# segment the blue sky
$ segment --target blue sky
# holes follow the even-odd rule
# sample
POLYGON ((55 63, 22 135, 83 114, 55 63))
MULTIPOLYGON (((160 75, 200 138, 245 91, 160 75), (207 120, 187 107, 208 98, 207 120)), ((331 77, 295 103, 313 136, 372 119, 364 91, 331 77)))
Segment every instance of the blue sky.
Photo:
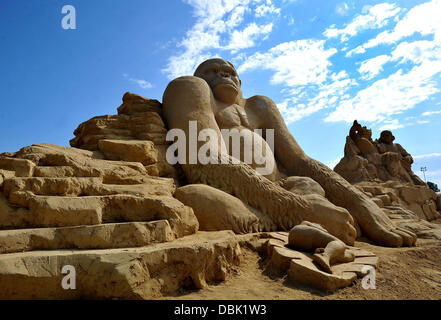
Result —
POLYGON ((1 0, 0 5, 0 93, 0 152, 14 152, 27 145, 44 142, 67 145, 79 123, 98 115, 115 114, 124 92, 129 91, 161 101, 163 91, 170 80, 178 76, 192 74, 199 62, 218 55, 234 63, 242 80, 244 97, 260 94, 268 96, 276 102, 295 138, 309 155, 333 167, 342 156, 345 138, 354 119, 373 129, 374 140, 383 129, 391 129, 399 143, 415 158, 414 171, 419 175, 421 166, 427 166, 427 178, 441 186, 441 21, 441 1, 383 1, 243 0, 169 0, 165 1, 129 0, 1 0), (73 5, 76 10, 76 30, 64 30, 61 26, 63 5, 73 5))

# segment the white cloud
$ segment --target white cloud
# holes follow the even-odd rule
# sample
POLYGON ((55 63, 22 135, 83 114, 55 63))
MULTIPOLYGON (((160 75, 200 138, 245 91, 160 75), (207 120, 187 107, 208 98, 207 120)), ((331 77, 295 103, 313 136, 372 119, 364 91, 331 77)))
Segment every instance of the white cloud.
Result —
MULTIPOLYGON (((278 106, 287 123, 295 121, 324 109, 330 110, 324 120, 328 122, 342 121, 351 122, 355 119, 362 121, 374 122, 382 128, 396 129, 411 125, 408 121, 400 122, 396 115, 414 107, 440 90, 438 78, 435 82, 434 76, 441 72, 441 41, 437 43, 440 22, 436 14, 430 13, 425 16, 418 12, 422 7, 424 12, 435 9, 425 4, 416 6, 407 12, 391 3, 382 3, 372 6, 365 6, 362 13, 341 28, 330 26, 324 33, 325 39, 305 39, 280 43, 268 50, 251 53, 241 50, 255 46, 273 31, 275 22, 263 24, 243 19, 246 14, 252 13, 251 18, 269 15, 280 14, 280 9, 275 7, 270 0, 184 0, 193 6, 196 23, 187 33, 180 43, 181 52, 171 57, 165 71, 170 78, 192 73, 197 65, 205 59, 217 56, 227 49, 233 54, 232 60, 238 67, 239 74, 255 70, 271 70, 270 84, 282 86, 278 106), (390 45, 389 52, 364 60, 358 69, 362 79, 375 81, 360 88, 356 80, 351 78, 348 73, 332 66, 330 58, 337 54, 337 49, 328 46, 330 38, 337 38, 343 42, 365 30, 383 28, 393 20, 397 23, 378 35, 389 34, 381 39, 394 42, 383 42, 390 45), (423 35, 433 35, 433 40, 429 39, 414 41, 403 39, 403 34, 409 34, 413 29, 423 35), (383 75, 383 69, 386 63, 395 68, 393 74, 383 75), (403 21, 414 26, 405 30, 403 21)), ((365 53, 368 46, 364 44, 349 51, 346 56, 365 53)), ((350 41, 340 45, 350 50, 350 41)), ((415 123, 427 120, 416 118, 411 122, 415 123)), ((441 0, 435 0, 429 3, 440 3, 441 0)), ((351 76, 354 70, 348 69, 351 76)), ((340 56, 346 54, 340 51, 340 56)))
MULTIPOLYGON (((251 6, 258 4, 263 0, 183 0, 193 7, 193 13, 196 18, 196 22, 191 29, 187 31, 186 35, 177 46, 182 49, 179 53, 170 57, 167 65, 163 72, 167 74, 170 79, 185 75, 189 75, 193 73, 198 64, 207 59, 218 56, 219 51, 226 50, 230 50, 233 54, 242 49, 254 46, 259 36, 264 37, 272 31, 272 24, 261 25, 254 23, 250 23, 246 28, 241 31, 235 29, 243 23, 245 14, 251 11, 251 6), (228 35, 230 39, 226 39, 228 35)), ((266 5, 271 9, 260 9, 259 12, 263 14, 269 13, 272 9, 272 4, 270 0, 266 0, 266 5)), ((280 10, 274 7, 274 12, 276 13, 280 10)))
POLYGON ((293 25, 295 23, 295 19, 291 16, 293 15, 289 15, 284 17, 288 19, 288 20, 287 24, 289 25, 293 25))
POLYGON ((380 73, 383 69, 383 65, 390 61, 392 59, 387 55, 381 55, 374 58, 369 59, 362 62, 360 67, 358 70, 361 74, 363 79, 367 80, 371 79, 380 73))
POLYGON ((383 79, 378 80, 366 88, 361 90, 352 98, 342 101, 335 111, 328 115, 325 121, 329 122, 342 121, 351 122, 355 119, 366 121, 383 121, 392 115, 397 114, 412 108, 419 103, 427 99, 439 90, 436 83, 432 80, 432 76, 441 70, 441 61, 424 61, 426 62, 418 66, 414 66, 408 73, 404 73, 401 69, 387 77, 383 79))
POLYGON ((275 71, 271 79, 271 84, 281 84, 292 87, 292 86, 312 84, 320 84, 324 82, 328 74, 328 69, 331 64, 329 58, 337 52, 335 48, 325 49, 323 40, 315 40, 310 39, 306 40, 301 40, 282 43, 272 48, 267 53, 262 53, 258 52, 247 58, 238 68, 239 73, 259 68, 275 71))
POLYGON ((153 87, 153 85, 149 82, 145 80, 141 79, 132 78, 127 74, 123 74, 123 77, 127 79, 132 82, 136 83, 137 85, 143 89, 148 89, 153 87))
POLYGON ((400 63, 411 62, 416 64, 420 64, 427 60, 435 60, 441 58, 441 47, 436 45, 433 41, 422 40, 424 41, 419 41, 407 42, 403 41, 396 47, 392 53, 392 60, 399 60, 400 63))
MULTIPOLYGON (((381 43, 392 44, 399 42, 389 55, 381 55, 365 61, 361 65, 359 71, 366 80, 381 74, 384 64, 390 61, 395 62, 399 65, 406 63, 406 68, 401 69, 361 90, 353 97, 342 101, 335 111, 331 112, 324 121, 343 121, 350 122, 355 119, 375 122, 384 122, 385 126, 394 127, 404 125, 390 120, 390 116, 401 113, 428 99, 434 94, 440 91, 439 82, 435 77, 441 72, 441 20, 438 15, 441 8, 441 0, 436 0, 412 8, 407 13, 396 25, 391 31, 383 31, 377 38, 351 51, 362 53, 368 48, 381 43), (418 31, 421 35, 433 34, 433 40, 404 41, 398 42, 403 38, 413 34, 418 31), (404 71, 410 67, 410 71, 404 71)), ((422 124, 426 120, 420 120, 416 122, 422 124)))
POLYGON ((432 153, 428 154, 425 154, 413 156, 414 159, 421 159, 437 157, 441 157, 441 153, 432 153))
POLYGON ((370 40, 362 45, 351 51, 351 54, 358 53, 364 53, 368 48, 372 48, 381 44, 393 44, 404 38, 412 35, 416 33, 423 35, 434 35, 434 41, 439 44, 441 43, 441 20, 439 14, 441 11, 441 0, 434 0, 414 7, 408 11, 406 15, 400 20, 398 22, 392 31, 387 30, 377 35, 376 38, 370 40))
POLYGON ((386 123, 377 130, 381 130, 379 131, 387 130, 393 130, 401 128, 405 127, 404 126, 403 124, 400 124, 398 119, 394 119, 392 120, 385 120, 384 123, 386 123))
POLYGON ((424 112, 423 111, 422 116, 430 116, 436 114, 441 114, 441 110, 436 110, 438 111, 430 111, 424 112))
POLYGON ((336 107, 341 98, 347 98, 346 92, 352 87, 358 85, 355 80, 349 78, 345 71, 342 71, 337 74, 334 73, 329 76, 326 83, 318 85, 314 84, 307 86, 308 90, 305 90, 306 86, 298 86, 289 90, 285 90, 289 97, 277 105, 285 120, 288 124, 299 120, 323 109, 336 107))
POLYGON ((231 29, 239 25, 243 22, 244 18, 244 14, 249 11, 249 8, 248 8, 244 6, 237 6, 232 12, 229 18, 226 22, 226 26, 231 29))
POLYGON ((355 48, 350 50, 346 53, 346 57, 350 57, 354 55, 355 54, 362 54, 366 52, 366 48, 365 50, 363 46, 359 46, 355 48))
POLYGON ((349 77, 348 76, 347 72, 345 70, 341 70, 338 74, 335 74, 335 73, 331 75, 331 78, 334 82, 335 81, 342 79, 349 77))
POLYGON ((349 8, 348 4, 344 2, 343 3, 337 4, 335 10, 336 13, 342 16, 344 16, 348 14, 349 8))
POLYGON ((341 70, 337 73, 332 73, 328 70, 332 65, 329 58, 338 52, 333 48, 325 48, 323 40, 308 39, 282 43, 264 53, 258 52, 245 59, 238 69, 239 73, 257 69, 264 69, 274 71, 270 83, 285 86, 280 92, 286 97, 277 104, 286 122, 290 123, 301 119, 323 109, 336 107, 342 99, 349 99, 348 90, 359 84, 354 79, 350 78, 345 70, 341 70))
MULTIPOLYGON (((309 98, 306 104, 297 104, 298 100, 297 95, 292 91, 292 98, 288 101, 287 110, 283 113, 287 122, 293 122, 326 108, 336 107, 341 98, 344 98, 347 91, 352 87, 358 85, 354 79, 349 78, 345 71, 342 71, 338 74, 332 74, 326 83, 315 86, 310 86, 308 89, 316 94, 309 98)), ((306 96, 298 96, 303 98, 306 96)))
POLYGON ((367 29, 373 29, 380 28, 384 26, 388 23, 390 18, 398 14, 400 10, 395 4, 383 3, 370 7, 367 9, 367 13, 359 15, 352 20, 345 28, 339 29, 335 28, 335 26, 332 26, 325 31, 324 35, 329 38, 340 37, 341 41, 345 41, 354 36, 360 32, 367 29))
POLYGON ((263 4, 258 6, 255 10, 255 16, 258 17, 262 17, 269 14, 274 14, 279 15, 280 13, 280 8, 276 8, 271 2, 268 4, 263 4))
POLYGON ((179 47, 183 48, 182 52, 169 58, 168 66, 163 70, 168 76, 171 79, 184 75, 188 75, 192 74, 198 64, 213 55, 207 50, 220 48, 220 34, 224 33, 230 28, 234 28, 243 21, 243 16, 246 10, 245 6, 248 5, 249 1, 231 0, 186 0, 184 1, 193 7, 193 13, 196 18, 196 23, 186 34, 185 38, 179 43, 179 47), (229 18, 225 17, 229 14, 229 18))
POLYGON ((258 38, 259 36, 268 34, 272 31, 273 25, 272 23, 260 26, 255 23, 251 23, 244 29, 240 31, 234 30, 231 36, 230 43, 222 49, 230 49, 234 53, 241 49, 248 48, 254 46, 254 40, 258 38))
POLYGON ((194 15, 198 18, 202 18, 205 22, 215 21, 223 17, 226 13, 230 12, 235 8, 241 5, 248 5, 249 1, 233 0, 183 0, 194 8, 194 15))
POLYGON ((314 113, 322 109, 322 107, 317 105, 310 104, 306 105, 303 103, 297 103, 297 98, 289 98, 282 102, 277 104, 278 108, 287 124, 297 121, 314 113))

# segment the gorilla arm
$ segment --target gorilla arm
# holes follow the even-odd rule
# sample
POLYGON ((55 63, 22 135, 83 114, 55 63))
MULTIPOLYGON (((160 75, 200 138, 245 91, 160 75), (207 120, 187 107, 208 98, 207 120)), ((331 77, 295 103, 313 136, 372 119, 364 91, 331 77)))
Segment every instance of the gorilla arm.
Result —
MULTIPOLYGON (((353 220, 347 211, 333 205, 322 198, 314 197, 306 199, 287 191, 259 174, 249 166, 243 163, 233 164, 230 156, 225 153, 221 155, 228 158, 228 164, 224 164, 219 160, 218 164, 189 164, 187 151, 187 162, 182 167, 189 182, 207 184, 234 195, 243 201, 267 214, 281 229, 288 230, 304 220, 321 224, 331 233, 346 243, 350 244, 354 242, 356 232, 353 226, 353 220)), ((209 128, 215 130, 218 136, 218 150, 222 150, 222 137, 214 116, 212 106, 216 101, 208 84, 200 78, 188 76, 178 78, 172 81, 165 90, 163 100, 164 114, 170 129, 177 128, 181 129, 186 133, 187 147, 189 143, 189 121, 198 121, 198 131, 209 128)), ((209 143, 217 143, 210 140, 209 143)))
POLYGON ((414 162, 412 156, 399 144, 395 144, 395 147, 396 145, 398 151, 405 160, 406 161, 410 164, 412 164, 414 162))
POLYGON ((290 133, 277 107, 271 99, 263 96, 255 96, 247 100, 246 109, 250 109, 250 114, 254 114, 253 125, 260 128, 267 129, 271 128, 275 130, 274 150, 276 158, 288 172, 290 175, 305 176, 312 178, 324 188, 327 198, 336 205, 348 209, 366 235, 375 242, 382 245, 390 246, 413 245, 416 240, 416 236, 411 232, 400 228, 396 228, 382 210, 371 200, 366 195, 350 184, 346 180, 323 164, 307 156, 290 133))

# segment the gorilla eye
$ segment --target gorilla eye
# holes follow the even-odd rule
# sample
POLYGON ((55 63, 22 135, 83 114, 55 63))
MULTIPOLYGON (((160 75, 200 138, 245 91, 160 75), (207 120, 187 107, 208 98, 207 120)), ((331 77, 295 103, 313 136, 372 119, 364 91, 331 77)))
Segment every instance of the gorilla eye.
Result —
POLYGON ((226 72, 231 75, 234 76, 236 75, 235 71, 231 68, 230 67, 226 67, 222 70, 225 72, 226 72))
POLYGON ((204 72, 204 74, 209 75, 215 73, 219 72, 217 71, 219 70, 215 67, 209 67, 211 68, 207 68, 204 72))

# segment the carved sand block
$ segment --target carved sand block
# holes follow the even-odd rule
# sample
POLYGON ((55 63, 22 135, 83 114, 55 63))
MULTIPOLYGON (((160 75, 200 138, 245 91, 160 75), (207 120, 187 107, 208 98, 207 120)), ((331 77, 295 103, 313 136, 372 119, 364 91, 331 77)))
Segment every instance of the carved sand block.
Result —
MULTIPOLYGON (((140 221, 168 220, 176 237, 192 234, 198 230, 198 222, 191 209, 172 197, 163 196, 157 197, 142 197, 120 194, 120 195, 77 197, 65 197, 31 196, 26 208, 28 209, 10 207, 11 216, 15 216, 15 220, 21 221, 17 227, 25 228, 34 227, 59 227, 85 225, 97 225, 103 223, 110 223, 140 221)), ((6 219, 0 219, 0 228, 13 227, 14 220, 6 219)))
POLYGON ((35 167, 34 163, 28 160, 24 159, 18 159, 5 157, 1 157, 3 158, 0 158, 0 169, 11 171, 15 172, 15 176, 22 177, 27 177, 32 176, 33 171, 35 167))
POLYGON ((95 225, 53 228, 22 229, 12 230, 4 230, 0 231, 0 254, 7 253, 41 250, 66 249, 72 248, 85 249, 100 249, 119 248, 140 247, 155 243, 171 241, 176 238, 167 220, 159 220, 151 222, 141 222, 115 223, 95 225))
POLYGON ((15 171, 9 170, 0 169, 0 188, 4 187, 3 186, 4 181, 11 178, 15 177, 15 171))
POLYGON ((47 178, 33 177, 31 178, 12 178, 4 181, 4 193, 7 197, 11 197, 11 195, 20 191, 27 191, 37 195, 66 196, 92 196, 118 194, 130 194, 138 196, 163 195, 171 195, 174 190, 174 184, 172 179, 158 179, 145 177, 144 183, 138 184, 129 184, 125 185, 119 184, 108 184, 102 183, 103 178, 85 178, 61 177, 47 178))
POLYGON ((288 247, 288 233, 270 233, 271 238, 265 244, 264 252, 268 253, 270 258, 267 270, 280 273, 287 273, 290 279, 301 283, 325 290, 332 291, 351 285, 357 279, 366 275, 366 266, 378 267, 378 258, 371 252, 358 248, 348 246, 350 252, 354 254, 355 258, 353 262, 335 264, 331 266, 332 273, 325 272, 320 267, 313 259, 313 254, 306 252, 292 249, 288 247))
POLYGON ((241 251, 234 234, 230 231, 204 232, 168 242, 151 244, 145 247, 92 250, 60 250, 40 251, 0 254, 0 299, 152 299, 173 293, 184 286, 203 288, 208 284, 225 280, 232 266, 238 265, 241 251), (61 273, 62 267, 68 265, 73 266, 76 271, 76 290, 64 290, 60 284, 65 274, 61 273))
POLYGON ((167 129, 162 118, 162 104, 158 101, 145 98, 138 95, 127 92, 123 97, 123 103, 118 109, 118 115, 105 116, 95 117, 79 125, 74 132, 75 138, 70 141, 72 147, 95 151, 99 150, 103 152, 107 159, 115 160, 134 161, 139 161, 145 165, 149 175, 160 176, 175 177, 177 173, 176 169, 167 162, 165 156, 167 148, 169 144, 166 140, 167 129))
POLYGON ((118 160, 133 162, 139 162, 145 165, 149 165, 154 164, 158 162, 158 153, 153 142, 151 141, 127 140, 100 140, 98 143, 98 147, 100 151, 104 153, 107 159, 118 160))
POLYGON ((318 269, 312 260, 305 256, 303 259, 292 259, 290 265, 288 272, 289 279, 321 289, 329 291, 333 291, 351 285, 357 278, 357 274, 354 272, 344 272, 341 274, 330 274, 318 269))
MULTIPOLYGON (((172 197, 176 187, 172 178, 149 177, 145 166, 140 162, 117 161, 105 160, 103 153, 45 144, 41 144, 23 148, 17 153, 0 157, 1 188, 3 192, 0 196, 0 228, 57 228, 93 225, 97 231, 101 224, 138 221, 149 222, 157 220, 167 220, 175 238, 195 233, 198 228, 198 222, 191 209, 172 197), (20 168, 33 168, 29 174, 18 174, 20 168)), ((155 155, 156 151, 150 147, 151 154, 155 155)), ((112 227, 105 226, 103 230, 110 230, 112 227)), ((128 150, 136 143, 129 143, 128 150)), ((118 139, 117 145, 125 144, 118 139)), ((146 144, 152 148, 151 143, 146 144)))

